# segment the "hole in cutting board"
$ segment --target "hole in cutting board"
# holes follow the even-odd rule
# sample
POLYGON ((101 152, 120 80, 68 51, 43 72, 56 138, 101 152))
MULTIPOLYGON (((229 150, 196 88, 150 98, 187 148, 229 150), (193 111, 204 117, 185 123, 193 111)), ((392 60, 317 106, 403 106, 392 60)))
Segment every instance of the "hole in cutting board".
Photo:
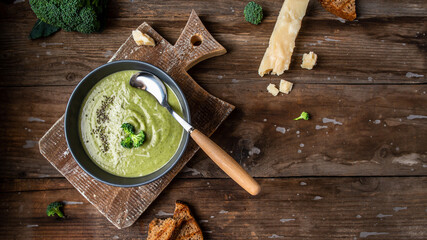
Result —
POLYGON ((196 34, 192 36, 190 40, 191 44, 194 46, 199 46, 201 45, 203 40, 202 41, 202 36, 200 34, 196 34))

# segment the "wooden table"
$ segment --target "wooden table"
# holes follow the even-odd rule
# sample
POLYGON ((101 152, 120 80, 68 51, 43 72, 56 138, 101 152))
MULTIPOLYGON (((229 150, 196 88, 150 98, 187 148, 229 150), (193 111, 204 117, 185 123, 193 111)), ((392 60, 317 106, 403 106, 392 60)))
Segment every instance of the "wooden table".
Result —
POLYGON ((427 2, 423 0, 400 1, 394 0, 357 0, 358 20, 345 23, 321 8, 320 4, 312 0, 298 38, 290 70, 280 77, 274 76, 258 77, 257 70, 283 1, 258 1, 264 8, 266 17, 261 25, 256 26, 243 22, 242 11, 247 1, 148 1, 110 0, 108 26, 102 34, 88 35, 62 31, 49 38, 31 41, 26 38, 36 19, 27 1, 17 1, 13 4, 0 3, 0 103, 0 141, 1 173, 0 234, 3 239, 145 239, 148 222, 155 217, 164 217, 173 211, 174 201, 179 199, 190 203, 207 239, 427 239, 427 65, 426 60, 427 2), (226 55, 206 60, 188 72, 207 91, 235 105, 236 109, 212 137, 259 181, 263 188, 261 195, 251 197, 226 176, 200 151, 197 155, 132 227, 118 230, 99 213, 39 154, 37 141, 63 113, 70 94, 81 78, 96 67, 105 63, 138 25, 145 21, 169 41, 174 43, 186 22, 191 10, 195 9, 210 32, 229 51, 226 55), (273 97, 265 91, 269 82, 277 84, 281 78, 294 82, 294 89, 290 95, 273 97), (68 201, 65 210, 68 219, 60 220, 45 216, 46 205, 55 200, 68 201), (300 68, 302 53, 313 51, 319 55, 318 65, 311 72, 300 68), (311 121, 292 121, 304 110, 312 115, 311 121))

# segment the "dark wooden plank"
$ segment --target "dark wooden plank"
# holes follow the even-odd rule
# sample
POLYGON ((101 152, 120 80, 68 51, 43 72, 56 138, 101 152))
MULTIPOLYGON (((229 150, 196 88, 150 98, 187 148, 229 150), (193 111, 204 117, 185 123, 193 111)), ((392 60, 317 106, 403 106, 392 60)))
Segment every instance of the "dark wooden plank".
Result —
MULTIPOLYGON (((184 16, 192 9, 201 14, 209 17, 208 21, 216 21, 241 19, 243 15, 243 9, 247 2, 243 1, 237 1, 223 0, 204 2, 193 0, 183 2, 178 0, 168 1, 147 1, 135 0, 131 1, 123 0, 115 0, 109 2, 108 11, 109 18, 136 18, 149 19, 156 18, 166 20, 175 20, 179 19, 185 21, 187 17, 184 16)), ((426 16, 427 3, 422 0, 415 0, 405 1, 404 6, 400 0, 379 0, 375 1, 365 0, 357 0, 357 9, 358 19, 382 17, 421 16, 426 16)), ((0 2, 0 19, 17 18, 26 18, 35 16, 31 11, 28 2, 18 2, 20 3, 7 5, 0 2)), ((262 5, 266 16, 266 21, 275 21, 275 16, 277 16, 283 1, 266 0, 256 1, 262 5)), ((310 1, 308 12, 308 16, 319 19, 337 19, 337 17, 324 10, 317 1, 310 1)))
MULTIPOLYGON (((344 24, 334 19, 316 19, 309 16, 305 19, 298 39, 290 70, 280 77, 301 83, 356 84, 381 84, 388 83, 403 84, 426 83, 427 67, 425 55, 426 51, 426 16, 408 17, 369 18, 344 24), (318 64, 313 71, 304 70, 299 67, 303 52, 314 51, 319 55, 318 64)), ((3 33, 0 39, 0 61, 2 77, 1 86, 66 85, 74 85, 85 75, 96 67, 105 63, 125 40, 132 30, 144 21, 148 21, 159 33, 174 44, 191 10, 168 8, 163 11, 142 11, 140 7, 119 8, 155 15, 154 16, 111 19, 109 27, 101 34, 93 34, 89 35, 62 31, 49 38, 31 41, 27 37, 35 18, 8 18, 0 22, 0 29, 3 33), (169 17, 165 19, 170 10, 179 13, 179 17, 169 17)), ((246 81, 259 81, 279 78, 267 76, 261 79, 257 73, 258 66, 264 53, 276 19, 272 16, 259 26, 252 26, 236 16, 232 18, 216 14, 219 19, 212 19, 212 13, 202 13, 202 18, 216 39, 226 47, 228 54, 219 58, 205 61, 190 72, 198 82, 221 83, 235 79, 242 79, 246 81)), ((420 6, 415 3, 410 6, 420 6)))
MULTIPOLYGON (((426 82, 425 36, 422 36, 422 29, 426 19, 401 19, 385 22, 359 22, 349 26, 327 21, 306 21, 298 38, 291 70, 279 76, 300 83, 357 84, 380 84, 387 83, 410 84, 426 82), (319 56, 318 64, 311 72, 300 68, 302 53, 314 50, 319 56)), ((100 34, 87 35, 75 33, 60 32, 51 38, 31 41, 26 38, 26 30, 21 28, 29 24, 4 21, 0 24, 13 26, 14 31, 10 31, 1 39, 2 57, 0 61, 4 80, 0 84, 2 86, 61 85, 75 85, 80 79, 94 68, 105 63, 119 47, 133 28, 128 26, 137 26, 140 20, 116 22, 114 26, 100 34), (35 60, 43 64, 34 64, 35 60), (27 69, 24 73, 18 69, 27 69)), ((244 23, 216 23, 208 23, 208 28, 213 30, 213 35, 229 50, 225 56, 204 62, 191 71, 197 81, 220 83, 238 78, 247 81, 266 81, 279 78, 274 76, 259 77, 257 73, 258 66, 266 48, 273 24, 268 28, 243 28, 244 23)), ((154 25, 156 30, 167 36, 171 42, 175 42, 183 22, 174 23, 157 21, 154 25)))
POLYGON ((13 178, 15 179, 7 178, 2 178, 0 182, 0 192, 5 193, 27 192, 30 191, 45 191, 64 190, 75 189, 65 178, 61 177, 59 178, 13 178))
MULTIPOLYGON (((236 105, 236 109, 212 137, 252 174, 259 177, 328 175, 333 176, 386 175, 425 175, 427 171, 426 147, 427 135, 422 133, 427 132, 427 86, 375 85, 351 85, 345 86, 337 85, 297 84, 290 95, 274 97, 264 91, 267 83, 258 81, 221 84, 203 84, 204 88, 219 97, 236 105), (292 121, 302 111, 307 111, 312 114, 312 121, 292 121), (324 123, 323 118, 334 119, 343 124, 324 123), (286 133, 277 132, 276 127, 285 127, 286 133), (425 118, 410 119, 417 116, 425 118)), ((0 88, 0 100, 3 104, 0 113, 1 133, 0 135, 2 163, 0 173, 4 177, 55 177, 62 176, 39 154, 36 142, 63 113, 69 96, 73 90, 74 86, 50 87, 0 88)), ((189 168, 184 169, 186 173, 181 177, 226 177, 204 154, 199 153, 189 164, 189 168)))
MULTIPOLYGON (((52 190, 41 190, 45 180, 33 179, 23 180, 13 188, 1 192, 2 200, 0 207, 0 235, 7 239, 145 239, 148 222, 155 217, 163 217, 174 210, 174 200, 183 200, 191 205, 207 239, 268 239, 276 237, 282 239, 386 239, 390 240, 411 239, 427 239, 427 232, 425 228, 427 222, 426 213, 425 190, 427 183, 427 177, 410 178, 307 178, 285 179, 258 179, 264 189, 259 196, 251 197, 232 181, 223 179, 199 180, 175 180, 141 218, 130 228, 118 230, 112 225, 74 189, 52 190), (59 200, 71 202, 64 208, 68 219, 58 220, 45 216, 45 209, 48 203, 59 200), (25 192, 20 185, 33 186, 31 190, 27 187, 25 192)), ((50 180, 60 185, 68 184, 64 179, 50 180)))
MULTIPOLYGON (((344 86, 340 85, 296 85, 290 95, 274 97, 265 92, 266 83, 252 82, 243 84, 237 83, 224 88, 219 84, 204 85, 204 88, 222 98, 235 104, 236 110, 213 137, 223 146, 252 174, 259 177, 270 176, 352 176, 425 174, 427 169, 427 123, 427 86, 377 85, 373 86, 363 85, 344 86), (309 112, 312 117, 310 121, 292 121, 303 111, 309 112), (287 131, 282 134, 284 127, 287 131)), ((194 160, 190 162, 188 171, 197 176, 214 176, 223 174, 203 155, 199 153, 194 160)))
MULTIPOLYGON (((402 84, 427 83, 426 43, 427 39, 424 33, 426 29, 424 17, 415 19, 391 19, 383 21, 375 21, 364 20, 348 25, 343 25, 338 22, 304 20, 296 45, 289 71, 280 76, 271 76, 259 77, 257 73, 259 65, 266 48, 274 23, 270 26, 249 29, 232 23, 224 26, 229 29, 212 33, 220 36, 216 37, 222 41, 229 52, 221 59, 217 59, 213 62, 205 62, 190 71, 199 82, 219 83, 230 82, 234 79, 246 81, 266 81, 274 79, 286 79, 298 83, 349 84, 402 84), (318 54, 318 62, 312 71, 301 69, 302 54, 312 51, 318 54), (409 21, 412 26, 408 26, 409 21)), ((222 29, 217 24, 211 29, 222 29)))
MULTIPOLYGON (((359 20, 352 23, 344 23, 321 8, 317 1, 311 1, 297 44, 291 70, 282 77, 297 83, 291 95, 274 98, 263 91, 268 81, 278 82, 278 77, 259 78, 256 73, 282 1, 259 1, 265 9, 266 18, 261 26, 252 26, 241 21, 244 1, 142 1, 110 0, 108 27, 102 34, 89 35, 61 32, 50 38, 34 41, 27 40, 27 36, 35 20, 27 1, 9 5, 0 3, 0 87, 0 137, 1 175, 7 179, 0 180, 0 235, 8 239, 145 239, 148 221, 161 212, 172 212, 174 199, 186 200, 193 206, 207 239, 268 239, 274 237, 285 239, 427 239, 425 193, 427 178, 420 177, 260 179, 264 192, 253 199, 229 179, 177 179, 133 227, 118 231, 63 178, 49 179, 62 176, 38 153, 37 141, 64 111, 66 102, 75 84, 93 68, 106 62, 129 35, 130 31, 145 20, 170 42, 174 43, 185 24, 191 8, 196 9, 211 32, 229 51, 227 55, 198 65, 189 73, 209 92, 236 105, 237 109, 212 138, 222 146, 254 175, 264 177, 308 176, 409 175, 425 175, 427 169, 426 150, 427 119, 412 119, 411 115, 427 116, 426 85, 410 86, 370 86, 378 84, 426 84, 426 32, 427 2, 423 0, 397 1, 379 1, 357 0, 359 20), (66 206, 68 220, 60 221, 45 216, 45 205, 54 200, 65 200, 72 204, 66 206), (311 50, 319 54, 319 65, 312 71, 301 70, 298 66, 302 53, 311 50), (313 114, 313 120, 306 122, 295 122, 290 120, 304 110, 313 114), (335 119, 344 125, 323 124, 323 118, 335 119), (284 134, 276 131, 276 126, 290 129, 284 134), (333 84, 366 84, 359 86, 337 86, 333 84), (28 86, 60 85, 64 87, 27 87, 28 86), (326 87, 308 83, 332 84, 326 87), (19 89, 11 86, 27 86, 19 89)), ((226 177, 200 152, 181 173, 180 178, 226 177)))

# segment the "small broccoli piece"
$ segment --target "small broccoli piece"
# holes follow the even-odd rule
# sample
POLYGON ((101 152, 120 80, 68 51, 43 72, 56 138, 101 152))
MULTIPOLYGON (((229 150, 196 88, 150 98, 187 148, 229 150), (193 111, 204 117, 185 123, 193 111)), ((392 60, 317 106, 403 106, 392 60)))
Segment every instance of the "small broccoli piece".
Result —
POLYGON ((132 124, 128 123, 123 123, 121 127, 124 130, 125 134, 134 134, 135 132, 135 128, 132 124))
POLYGON ((128 148, 132 148, 133 147, 133 143, 132 138, 128 136, 129 137, 127 137, 120 142, 122 143, 120 143, 122 147, 128 148))
POLYGON ((145 139, 145 135, 143 131, 141 131, 137 134, 132 134, 131 136, 133 143, 133 147, 135 148, 140 146, 144 143, 145 139))
POLYGON ((135 134, 135 128, 132 124, 128 123, 123 123, 121 127, 124 131, 126 136, 126 138, 122 140, 120 144, 124 147, 126 148, 130 148, 134 147, 135 148, 140 146, 144 143, 145 139, 145 135, 143 131, 141 131, 137 134, 135 134))
POLYGON ((47 210, 46 212, 48 216, 54 216, 55 214, 59 217, 64 218, 64 215, 62 211, 61 212, 61 208, 63 208, 64 204, 60 202, 53 202, 48 205, 47 210))
POLYGON ((302 112, 300 116, 299 117, 294 119, 294 120, 298 120, 302 119, 305 120, 309 120, 310 116, 307 112, 302 112))
POLYGON ((263 12, 262 7, 258 4, 252 1, 245 6, 244 11, 244 16, 246 21, 252 24, 258 25, 262 21, 263 17, 263 12))

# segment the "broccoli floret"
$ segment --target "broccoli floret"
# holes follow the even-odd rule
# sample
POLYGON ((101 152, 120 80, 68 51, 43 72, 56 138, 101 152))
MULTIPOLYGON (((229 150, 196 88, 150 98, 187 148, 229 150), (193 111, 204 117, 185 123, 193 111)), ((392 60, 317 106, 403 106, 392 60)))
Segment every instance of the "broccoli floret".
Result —
POLYGON ((141 131, 137 134, 132 134, 131 136, 133 143, 133 147, 135 148, 140 146, 144 143, 145 139, 145 135, 143 131, 141 131))
POLYGON ((108 0, 30 0, 31 7, 39 19, 47 23, 61 28, 67 31, 76 31, 84 33, 90 33, 100 31, 101 27, 101 23, 106 5, 108 0))
POLYGON ((98 18, 96 13, 93 9, 89 8, 83 8, 80 12, 79 16, 82 21, 76 28, 77 31, 83 33, 91 33, 99 30, 100 28, 100 22, 96 19, 98 18))
POLYGON ((123 123, 121 127, 124 130, 125 134, 133 134, 135 133, 135 129, 133 125, 129 123, 123 123))
POLYGON ((131 148, 133 147, 133 143, 132 138, 128 136, 129 137, 127 137, 121 141, 121 146, 125 147, 126 148, 131 148))
POLYGON ((64 215, 62 211, 61 212, 61 208, 63 208, 64 204, 60 202, 53 202, 48 205, 46 212, 48 216, 54 216, 55 214, 59 217, 64 218, 64 215))
POLYGON ((253 24, 257 25, 262 22, 263 16, 263 12, 262 7, 258 4, 252 1, 245 6, 244 11, 244 16, 246 21, 253 24))
POLYGON ((135 148, 140 146, 144 143, 145 139, 145 135, 143 131, 138 132, 138 134, 135 133, 135 128, 132 124, 128 123, 123 123, 121 127, 123 129, 126 136, 125 139, 122 140, 120 144, 124 147, 126 148, 130 148, 134 147, 135 148))
POLYGON ((310 116, 307 112, 302 112, 300 116, 299 117, 294 119, 294 120, 298 120, 302 119, 305 120, 309 120, 310 116))

